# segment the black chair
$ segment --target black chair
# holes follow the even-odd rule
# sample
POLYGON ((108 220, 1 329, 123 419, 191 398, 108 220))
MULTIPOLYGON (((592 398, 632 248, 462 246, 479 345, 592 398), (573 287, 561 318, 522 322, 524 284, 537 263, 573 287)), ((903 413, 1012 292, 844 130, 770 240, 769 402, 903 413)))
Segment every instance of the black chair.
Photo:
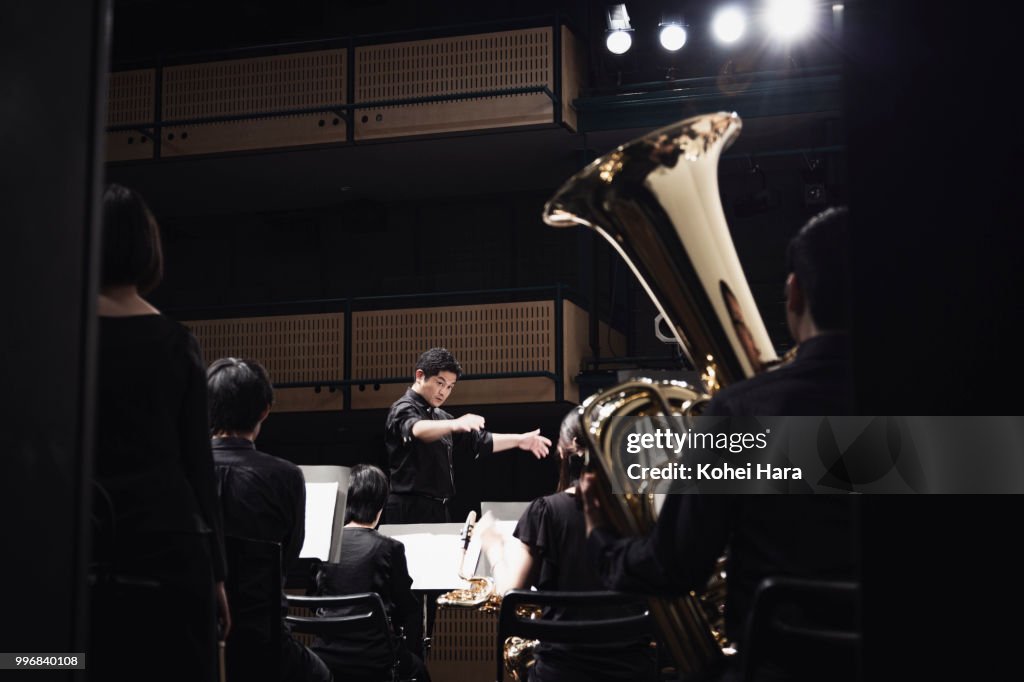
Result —
MULTIPOLYGON (((512 636, 540 640, 548 643, 573 644, 592 646, 620 644, 646 636, 654 638, 655 624, 649 613, 646 600, 635 595, 608 591, 569 592, 517 590, 508 591, 502 599, 497 631, 496 656, 496 681, 502 682, 504 673, 503 649, 506 639, 512 636), (524 607, 565 608, 571 613, 610 609, 629 614, 609 617, 595 614, 587 618, 562 618, 557 620, 532 618, 524 607)), ((652 659, 651 679, 656 679, 655 667, 652 659)))
POLYGON ((768 577, 761 582, 755 594, 743 644, 742 657, 742 680, 756 680, 760 670, 764 669, 801 679, 855 680, 859 678, 861 635, 858 620, 859 584, 851 581, 826 581, 787 577, 768 577))
POLYGON ((281 544, 247 538, 225 536, 225 549, 228 571, 225 586, 232 615, 232 628, 225 645, 225 658, 228 681, 265 680, 281 679, 282 619, 281 544))
POLYGON ((309 609, 315 614, 308 616, 287 615, 286 621, 293 632, 313 634, 319 638, 314 650, 333 671, 343 667, 345 680, 365 680, 398 682, 398 640, 394 633, 381 597, 374 592, 328 596, 287 596, 288 606, 309 609), (358 650, 358 657, 345 654, 358 650), (332 650, 332 646, 339 647, 343 654, 332 650))

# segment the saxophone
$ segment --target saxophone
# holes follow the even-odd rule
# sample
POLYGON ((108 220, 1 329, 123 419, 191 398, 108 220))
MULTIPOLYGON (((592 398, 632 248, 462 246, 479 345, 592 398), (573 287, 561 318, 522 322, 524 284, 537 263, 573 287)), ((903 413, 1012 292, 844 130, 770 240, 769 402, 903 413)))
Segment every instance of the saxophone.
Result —
MULTIPOLYGON (((490 577, 469 575, 465 570, 465 559, 476 523, 476 511, 470 511, 461 532, 462 547, 458 561, 458 576, 468 583, 468 587, 450 591, 436 598, 439 608, 456 608, 471 609, 488 614, 497 614, 501 607, 501 595, 496 592, 494 580, 490 577)), ((528 678, 528 671, 533 663, 533 651, 539 641, 510 636, 503 644, 503 659, 507 676, 514 682, 522 682, 528 678)), ((540 610, 521 605, 516 613, 536 618, 540 617, 540 610)))
POLYGON ((465 573, 465 559, 476 521, 476 511, 470 511, 461 532, 462 548, 459 556, 457 573, 460 579, 468 583, 468 587, 447 592, 437 598, 437 605, 445 607, 452 606, 456 607, 477 608, 484 612, 497 612, 500 608, 500 595, 496 594, 494 582, 490 577, 469 575, 465 573))
MULTIPOLYGON (((612 495, 612 477, 625 475, 615 444, 617 417, 697 416, 719 388, 766 370, 779 363, 734 248, 719 197, 717 171, 719 157, 741 131, 741 121, 735 113, 720 112, 690 118, 651 133, 618 148, 595 161, 574 176, 545 204, 543 219, 553 227, 585 226, 597 231, 626 262, 668 324, 684 356, 701 377, 695 385, 679 381, 632 380, 588 398, 583 405, 582 425, 595 455, 590 462, 597 473, 597 493, 612 525, 624 535, 646 534, 657 520, 656 496, 649 493, 612 495)), ((651 599, 651 610, 681 673, 689 675, 705 670, 730 650, 722 632, 720 616, 725 587, 724 574, 719 566, 708 591, 673 600, 651 599)))

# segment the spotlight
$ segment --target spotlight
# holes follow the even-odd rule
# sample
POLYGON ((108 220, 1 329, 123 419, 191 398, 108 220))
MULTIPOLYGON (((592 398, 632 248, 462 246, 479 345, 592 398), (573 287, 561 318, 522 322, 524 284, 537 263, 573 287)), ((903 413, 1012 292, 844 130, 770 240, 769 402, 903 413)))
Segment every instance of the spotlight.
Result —
POLYGON ((632 28, 629 21, 629 17, 624 4, 608 5, 607 12, 607 21, 606 46, 609 51, 615 54, 622 55, 630 49, 632 41, 632 28))
POLYGON ((628 51, 631 47, 632 39, 629 31, 621 30, 615 30, 607 33, 606 40, 606 46, 609 51, 615 54, 620 55, 628 51))
POLYGON ((687 38, 687 32, 682 17, 678 16, 668 17, 664 15, 659 26, 659 40, 663 48, 668 51, 674 52, 679 50, 685 45, 687 38))
POLYGON ((765 20, 770 31, 776 36, 784 40, 792 40, 806 33, 811 26, 814 10, 812 0, 768 0, 765 12, 765 20))
POLYGON ((742 9, 735 7, 727 7, 717 11, 712 20, 712 30, 717 40, 726 44, 735 42, 741 38, 745 31, 746 27, 746 16, 742 9))

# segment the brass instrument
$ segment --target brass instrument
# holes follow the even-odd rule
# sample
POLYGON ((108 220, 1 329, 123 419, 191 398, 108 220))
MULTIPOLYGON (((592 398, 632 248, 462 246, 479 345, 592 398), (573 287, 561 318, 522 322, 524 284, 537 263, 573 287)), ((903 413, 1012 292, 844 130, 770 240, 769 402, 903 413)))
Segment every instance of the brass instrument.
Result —
MULTIPOLYGON (((458 576, 469 584, 469 588, 452 590, 438 597, 437 603, 440 608, 453 607, 471 609, 484 614, 497 614, 501 606, 501 595, 496 593, 494 579, 484 576, 470 576, 465 573, 465 557, 471 541, 476 519, 476 511, 470 511, 461 533, 463 544, 459 559, 458 576)), ((510 636, 503 646, 503 655, 506 674, 515 682, 519 682, 527 679, 529 669, 533 664, 533 650, 539 641, 510 636)), ((540 618, 541 609, 530 609, 530 617, 540 618)), ((526 615, 522 610, 527 607, 520 607, 519 614, 526 615)))
POLYGON ((476 511, 470 511, 462 530, 461 537, 463 544, 459 558, 458 571, 458 576, 469 584, 469 588, 452 590, 438 597, 436 602, 440 606, 449 606, 477 608, 485 612, 495 612, 500 609, 500 596, 496 595, 494 581, 490 577, 470 576, 465 574, 464 566, 466 553, 470 544, 473 530, 476 520, 476 511))
MULTIPOLYGON (((597 492, 610 522, 623 535, 647 534, 656 520, 655 495, 646 492, 613 496, 612 476, 625 476, 625 467, 620 464, 616 430, 617 417, 672 415, 695 417, 718 388, 763 371, 778 361, 732 243, 719 197, 717 177, 718 158, 739 133, 742 124, 737 114, 723 112, 690 118, 637 139, 594 161, 568 181, 545 205, 543 220, 554 228, 581 225, 595 229, 624 259, 671 328, 682 351, 701 378, 701 386, 677 381, 632 380, 585 400, 582 419, 598 474, 597 492)), ((725 590, 720 570, 713 594, 703 598, 693 594, 674 600, 651 599, 651 609, 682 674, 695 674, 721 657, 725 643, 721 632, 711 628, 707 612, 716 613, 725 590)))

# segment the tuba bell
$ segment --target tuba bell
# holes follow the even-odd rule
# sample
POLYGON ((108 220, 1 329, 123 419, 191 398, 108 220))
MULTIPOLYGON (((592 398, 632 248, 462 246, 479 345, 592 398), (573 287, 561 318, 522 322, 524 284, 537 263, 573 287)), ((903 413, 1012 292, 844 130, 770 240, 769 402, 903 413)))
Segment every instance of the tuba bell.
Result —
MULTIPOLYGON (((741 122, 737 114, 721 112, 690 118, 651 133, 618 148, 595 161, 571 178, 545 205, 543 219, 553 227, 586 226, 598 232, 627 263, 669 326, 685 358, 700 377, 699 382, 632 380, 588 398, 583 405, 582 423, 593 453, 591 464, 597 473, 597 493, 609 520, 621 535, 646 534, 656 522, 656 496, 648 492, 613 495, 613 476, 624 476, 615 430, 620 417, 697 416, 719 388, 770 368, 779 363, 736 254, 719 197, 717 174, 719 157, 740 132, 741 122)), ((716 571, 712 590, 675 600, 651 599, 651 611, 682 674, 690 675, 705 669, 728 652, 719 617, 724 590, 721 572, 716 571)))

